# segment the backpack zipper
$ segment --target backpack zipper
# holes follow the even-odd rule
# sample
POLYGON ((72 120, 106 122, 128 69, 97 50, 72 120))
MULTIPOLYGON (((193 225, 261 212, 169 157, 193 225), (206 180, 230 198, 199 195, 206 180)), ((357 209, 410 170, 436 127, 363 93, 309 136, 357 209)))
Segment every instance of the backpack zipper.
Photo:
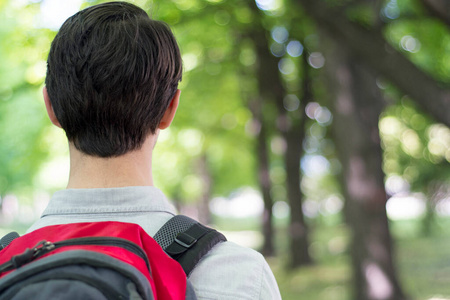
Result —
POLYGON ((125 239, 114 237, 83 237, 60 241, 54 243, 47 241, 41 241, 36 246, 31 249, 27 249, 21 254, 12 257, 11 260, 5 263, 0 266, 0 273, 21 267, 25 264, 30 262, 51 251, 62 247, 71 246, 81 246, 85 245, 90 246, 110 246, 119 247, 131 252, 142 258, 145 262, 150 273, 151 271, 147 255, 141 247, 130 241, 125 239))

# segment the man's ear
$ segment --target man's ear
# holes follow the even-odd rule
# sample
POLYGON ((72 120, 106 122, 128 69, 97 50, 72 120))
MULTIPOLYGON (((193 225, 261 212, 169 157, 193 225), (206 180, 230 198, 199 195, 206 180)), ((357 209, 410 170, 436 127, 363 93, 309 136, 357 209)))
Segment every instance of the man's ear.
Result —
POLYGON ((168 107, 164 115, 159 124, 158 128, 161 129, 165 129, 170 126, 174 118, 177 109, 179 104, 180 92, 181 92, 178 88, 168 107))
POLYGON ((57 119, 52 106, 47 90, 47 89, 44 85, 43 91, 43 95, 47 113, 52 123, 56 126, 60 128, 62 127, 57 119))

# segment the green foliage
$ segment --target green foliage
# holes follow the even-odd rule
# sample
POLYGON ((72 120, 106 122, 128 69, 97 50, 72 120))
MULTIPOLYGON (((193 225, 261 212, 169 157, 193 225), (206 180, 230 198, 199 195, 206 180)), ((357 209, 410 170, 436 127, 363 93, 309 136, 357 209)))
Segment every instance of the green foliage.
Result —
POLYGON ((40 92, 45 74, 45 61, 46 49, 51 39, 52 34, 45 30, 32 29, 33 17, 36 13, 38 6, 34 5, 23 7, 18 6, 11 2, 3 2, 0 16, 1 24, 0 37, 3 42, 0 48, 0 195, 10 192, 22 190, 33 185, 33 180, 48 152, 45 146, 42 142, 43 130, 49 123, 45 117, 45 109, 40 97, 40 92))
POLYGON ((412 19, 398 20, 389 24, 386 29, 386 34, 390 42, 423 70, 439 81, 446 82, 450 79, 450 36, 448 27, 436 20, 428 18, 414 18, 412 19))
POLYGON ((239 78, 236 74, 235 47, 232 33, 227 26, 233 16, 226 9, 214 2, 208 3, 204 1, 180 1, 174 2, 156 1, 151 5, 157 8, 153 17, 166 21, 171 25, 180 47, 184 63, 184 73, 180 88, 182 90, 180 106, 174 123, 166 134, 167 138, 160 140, 155 156, 155 175, 157 183, 172 198, 193 201, 199 198, 204 188, 197 166, 201 157, 206 155, 213 183, 213 194, 223 195, 240 186, 255 185, 254 164, 252 153, 253 143, 251 136, 247 134, 245 128, 251 120, 251 113, 246 107, 239 88, 239 78), (166 166, 168 162, 173 164, 173 173, 168 176, 166 166))
MULTIPOLYGON (((312 99, 302 99, 304 73, 302 67, 312 53, 321 51, 320 33, 295 1, 275 1, 275 7, 263 11, 251 8, 253 1, 237 0, 140 0, 133 2, 147 9, 153 18, 165 21, 173 28, 183 56, 184 70, 180 107, 173 125, 161 133, 154 157, 155 183, 172 199, 186 203, 196 203, 207 188, 201 164, 206 159, 208 176, 212 183, 211 196, 225 196, 243 186, 257 186, 254 132, 255 128, 248 101, 257 95, 256 58, 255 47, 248 35, 254 28, 265 28, 269 43, 281 49, 277 59, 291 71, 280 75, 288 92, 302 101, 312 101, 322 104, 328 95, 320 68, 311 71, 312 99), (289 41, 300 41, 305 48, 301 56, 293 58, 285 51, 289 41), (270 36, 276 26, 288 31, 287 40, 278 43, 270 36)), ((23 202, 48 179, 41 177, 46 163, 67 154, 63 133, 50 128, 40 92, 44 80, 46 55, 55 32, 37 26, 35 22, 41 3, 23 5, 22 1, 0 0, 0 101, 0 197, 8 193, 29 194, 19 198, 23 202)), ((378 83, 389 103, 379 122, 384 154, 384 170, 387 176, 398 175, 408 181, 412 190, 427 194, 435 183, 446 184, 450 181, 450 133, 447 127, 436 123, 412 104, 407 97, 380 78, 378 83)), ((450 39, 449 28, 425 14, 422 7, 412 0, 385 1, 380 13, 373 7, 373 1, 345 1, 329 0, 332 5, 346 10, 346 17, 369 28, 383 22, 383 34, 390 43, 436 80, 447 83, 450 78, 450 39), (391 19, 384 13, 388 7, 391 11, 391 19)), ((284 272, 284 257, 270 260, 285 299, 337 299, 349 299, 350 270, 347 250, 348 233, 335 216, 328 227, 330 216, 315 222, 311 249, 318 265, 289 273, 284 272)), ((433 296, 435 292, 450 295, 450 292, 441 278, 448 279, 441 268, 448 248, 448 231, 437 238, 401 239, 399 244, 402 281, 417 299, 433 296)), ((335 176, 339 169, 327 125, 308 119, 305 146, 308 155, 322 156, 329 161, 329 171, 319 176, 305 176, 301 184, 307 199, 318 203, 338 193, 339 189, 335 176)), ((270 177, 273 182, 272 194, 276 201, 286 201, 285 179, 286 175, 282 161, 282 140, 276 126, 276 111, 272 105, 267 105, 263 112, 269 123, 269 143, 272 147, 270 177)), ((258 224, 256 219, 233 222, 233 230, 245 226, 254 229, 258 224)), ((288 242, 285 234, 277 234, 277 245, 283 245, 279 253, 286 253, 288 242)), ((107 1, 89 0, 82 7, 107 1)), ((217 217, 220 226, 229 222, 217 217)), ((289 118, 295 118, 297 112, 289 112, 289 118)))
POLYGON ((450 169, 447 167, 450 160, 450 154, 448 150, 450 146, 450 130, 443 125, 435 124, 426 116, 418 112, 410 102, 405 99, 400 105, 394 105, 387 109, 380 122, 380 130, 383 141, 384 157, 384 170, 386 174, 396 174, 401 176, 407 180, 413 190, 427 193, 429 186, 437 181, 444 183, 450 181, 450 169))
MULTIPOLYGON (((304 16, 301 8, 293 1, 281 1, 271 10, 264 11, 260 25, 258 14, 244 1, 199 0, 151 1, 140 0, 135 3, 147 9, 154 18, 164 20, 171 25, 180 45, 183 56, 185 73, 181 84, 182 94, 180 107, 173 126, 161 135, 155 158, 155 180, 170 197, 194 201, 200 197, 204 187, 198 165, 200 158, 206 157, 213 182, 213 195, 223 195, 243 185, 256 186, 254 144, 251 128, 252 115, 248 107, 248 98, 255 94, 256 84, 254 75, 255 55, 252 42, 244 35, 254 26, 265 26, 269 39, 270 31, 277 26, 287 28, 290 37, 279 46, 286 47, 290 40, 299 40, 305 47, 304 56, 320 50, 320 41, 315 26, 304 16)), ((54 32, 48 29, 36 27, 35 18, 39 11, 39 3, 22 6, 13 1, 2 1, 0 36, 4 42, 0 48, 0 137, 0 193, 11 192, 20 187, 33 185, 33 179, 48 155, 50 136, 40 93, 45 71, 46 54, 54 32)), ((400 174, 406 178, 415 190, 425 190, 428 184, 436 179, 448 180, 448 155, 437 148, 447 145, 436 146, 431 134, 447 130, 436 127, 429 118, 408 103, 390 106, 381 121, 398 120, 401 132, 396 136, 382 133, 385 156, 385 171, 389 174, 400 174), (403 139, 407 134, 419 144, 413 151, 403 139)), ((435 20, 425 16, 420 6, 409 0, 387 1, 382 10, 394 2, 398 16, 392 19, 384 19, 387 24, 384 30, 387 39, 418 65, 439 80, 446 81, 450 75, 450 36, 446 27, 435 20)), ((349 18, 368 26, 373 23, 374 6, 348 1, 329 1, 345 10, 349 18)), ((280 58, 293 68, 291 73, 282 75, 288 91, 301 97, 302 57, 291 57, 285 53, 280 58)), ((304 192, 317 198, 325 197, 324 193, 333 193, 337 188, 332 176, 333 171, 322 180, 314 179, 304 186, 304 192)), ((318 69, 313 71, 312 86, 316 102, 326 97, 326 89, 318 69)), ((331 161, 335 160, 332 146, 326 133, 315 154, 323 155, 331 161)), ((390 87, 384 91, 395 100, 404 97, 390 87)), ((275 125, 273 107, 265 107, 265 115, 275 125)), ((272 153, 274 170, 280 167, 280 153, 272 153)), ((280 138, 274 125, 269 130, 273 142, 280 138)), ((83 7, 106 1, 85 1, 83 7)), ((285 193, 279 193, 278 199, 285 198, 285 193)), ((274 185, 283 186, 283 179, 274 185)), ((318 126, 315 121, 308 126, 318 126)))
MULTIPOLYGON (((447 150, 450 146, 450 131, 443 125, 435 124, 431 118, 419 111, 411 100, 391 86, 381 83, 380 86, 384 89, 386 94, 394 103, 388 106, 380 120, 380 130, 383 143, 384 157, 384 170, 387 176, 394 174, 399 175, 408 181, 413 191, 419 191, 431 197, 436 185, 444 185, 450 183, 450 170, 448 166, 450 159, 450 154, 447 150)), ((439 21, 427 15, 417 1, 403 0, 397 2, 397 10, 398 16, 388 22, 385 28, 385 34, 389 42, 432 77, 447 87, 450 73, 450 35, 449 28, 439 21)))

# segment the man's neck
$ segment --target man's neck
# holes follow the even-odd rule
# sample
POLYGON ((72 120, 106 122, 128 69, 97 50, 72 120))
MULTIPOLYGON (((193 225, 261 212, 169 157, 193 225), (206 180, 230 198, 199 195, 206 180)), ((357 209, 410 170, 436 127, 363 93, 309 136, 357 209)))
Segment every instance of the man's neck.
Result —
POLYGON ((70 171, 69 180, 67 188, 73 189, 90 188, 107 188, 133 186, 153 186, 152 169, 152 158, 153 146, 157 140, 151 135, 146 141, 141 149, 127 153, 119 157, 107 158, 102 158, 86 155, 77 150, 71 143, 70 146, 70 171))

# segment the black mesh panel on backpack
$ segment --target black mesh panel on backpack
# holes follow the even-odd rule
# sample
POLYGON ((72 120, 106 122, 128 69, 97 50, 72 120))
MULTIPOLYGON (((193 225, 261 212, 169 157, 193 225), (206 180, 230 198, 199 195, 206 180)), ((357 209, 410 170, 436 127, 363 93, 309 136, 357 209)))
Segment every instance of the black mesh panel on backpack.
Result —
POLYGON ((164 225, 161 228, 153 237, 164 250, 174 241, 176 236, 180 233, 185 231, 194 224, 198 222, 183 215, 177 215, 171 219, 164 225))
POLYGON ((179 262, 183 268, 183 269, 188 277, 199 261, 217 244, 226 240, 225 236, 219 232, 213 229, 203 225, 196 221, 188 217, 181 215, 177 215, 164 224, 162 228, 157 232, 153 238, 160 244, 166 253, 179 262))

